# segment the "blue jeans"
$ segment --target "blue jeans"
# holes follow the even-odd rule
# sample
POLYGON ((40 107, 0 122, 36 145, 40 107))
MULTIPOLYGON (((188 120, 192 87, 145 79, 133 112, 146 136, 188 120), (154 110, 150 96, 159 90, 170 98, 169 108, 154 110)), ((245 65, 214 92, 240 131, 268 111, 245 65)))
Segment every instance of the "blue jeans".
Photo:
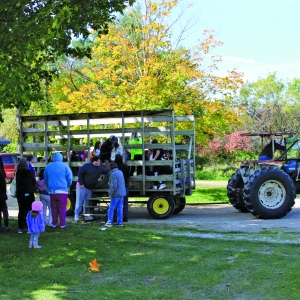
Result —
POLYGON ((32 233, 30 237, 30 242, 34 243, 32 242, 38 242, 39 237, 40 233, 34 233, 36 234, 32 233))
MULTIPOLYGON (((84 202, 84 206, 89 206, 89 200, 87 199, 91 198, 92 191, 84 187, 83 189, 79 188, 76 188, 76 196, 75 213, 75 217, 79 217, 79 215, 81 211, 83 202, 84 202)), ((89 213, 90 210, 88 209, 84 209, 86 210, 82 213, 89 213)))
POLYGON ((121 198, 111 198, 111 199, 108 211, 108 223, 112 223, 113 221, 113 217, 115 208, 117 208, 117 224, 122 224, 123 222, 123 197, 119 197, 121 198))
POLYGON ((50 201, 50 195, 42 194, 40 194, 40 200, 43 204, 43 214, 44 224, 47 225, 52 225, 52 213, 50 201), (48 209, 48 213, 47 215, 47 211, 48 209))

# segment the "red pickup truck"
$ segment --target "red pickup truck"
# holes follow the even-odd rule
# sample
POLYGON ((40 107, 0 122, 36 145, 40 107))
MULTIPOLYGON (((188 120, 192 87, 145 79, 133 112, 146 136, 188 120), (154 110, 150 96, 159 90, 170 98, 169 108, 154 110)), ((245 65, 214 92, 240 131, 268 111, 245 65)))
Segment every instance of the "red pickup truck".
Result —
POLYGON ((3 163, 4 167, 4 170, 6 174, 6 183, 11 183, 11 182, 14 177, 14 173, 16 169, 16 164, 17 166, 20 156, 20 154, 16 153, 0 153, 0 155, 2 158, 3 163))

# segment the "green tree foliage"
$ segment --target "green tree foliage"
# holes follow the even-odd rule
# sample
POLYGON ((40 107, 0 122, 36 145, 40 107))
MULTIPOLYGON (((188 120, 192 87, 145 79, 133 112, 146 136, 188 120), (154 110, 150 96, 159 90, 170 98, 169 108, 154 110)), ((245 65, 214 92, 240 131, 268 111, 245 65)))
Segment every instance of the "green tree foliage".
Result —
POLYGON ((299 93, 295 87, 298 83, 299 80, 295 80, 291 82, 287 83, 277 78, 275 72, 265 78, 261 78, 255 82, 249 82, 242 88, 239 96, 241 105, 246 109, 245 120, 243 129, 246 131, 273 131, 296 130, 297 122, 299 125, 299 100, 298 102, 299 93))
POLYGON ((18 135, 19 131, 17 130, 17 126, 16 113, 15 109, 5 109, 4 108, 3 113, 5 117, 5 122, 1 123, 0 121, 0 135, 11 142, 11 143, 3 147, 3 152, 15 152, 17 151, 18 139, 18 135))
POLYGON ((0 31, 1 42, 0 47, 0 96, 1 100, 0 109, 16 107, 22 109, 27 109, 32 101, 40 100, 44 97, 42 85, 48 85, 53 76, 58 74, 54 64, 59 56, 63 54, 80 58, 90 55, 90 47, 70 47, 72 38, 85 37, 89 36, 89 30, 93 29, 103 34, 107 31, 108 23, 114 19, 117 12, 122 12, 127 4, 132 4, 135 0, 112 0, 108 1, 98 0, 57 0, 53 1, 47 0, 19 0, 17 1, 2 1, 0 8, 0 18, 1 22, 0 31))

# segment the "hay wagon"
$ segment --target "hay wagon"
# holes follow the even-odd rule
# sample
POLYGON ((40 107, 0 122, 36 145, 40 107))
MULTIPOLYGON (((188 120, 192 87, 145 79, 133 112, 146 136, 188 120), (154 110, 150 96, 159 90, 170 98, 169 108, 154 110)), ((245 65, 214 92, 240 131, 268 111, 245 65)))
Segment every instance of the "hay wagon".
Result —
MULTIPOLYGON (((32 153, 36 156, 41 155, 46 159, 46 163, 34 163, 35 167, 40 168, 45 167, 52 152, 59 151, 69 154, 73 151, 87 151, 87 157, 90 157, 90 153, 96 140, 103 140, 111 135, 117 136, 122 146, 129 152, 134 148, 151 149, 160 148, 166 151, 172 150, 174 160, 164 160, 151 162, 146 159, 144 154, 141 161, 126 160, 126 165, 131 166, 142 166, 142 175, 131 176, 129 180, 129 203, 146 203, 149 214, 154 218, 164 219, 180 212, 184 209, 186 202, 186 195, 191 195, 195 185, 195 130, 194 117, 190 115, 182 116, 175 116, 174 110, 168 109, 162 110, 121 111, 111 112, 96 112, 72 114, 66 114, 31 116, 19 116, 20 142, 20 153, 32 153), (155 165, 169 165, 172 169, 172 175, 146 176, 146 168, 155 165), (143 141, 141 145, 129 145, 130 136, 134 133, 138 133, 143 141), (167 185, 163 190, 153 189, 153 183, 157 181, 162 181, 167 185), (155 138, 159 141, 159 145, 150 143, 155 138)), ((93 191, 93 195, 91 199, 91 215, 98 216, 107 210, 109 203, 107 192, 107 175, 102 175, 93 191)), ((67 214, 71 215, 74 211, 76 195, 75 185, 77 181, 77 176, 73 176, 73 186, 70 189, 67 214)), ((86 162, 70 162, 70 154, 67 162, 71 168, 78 168, 86 162)))

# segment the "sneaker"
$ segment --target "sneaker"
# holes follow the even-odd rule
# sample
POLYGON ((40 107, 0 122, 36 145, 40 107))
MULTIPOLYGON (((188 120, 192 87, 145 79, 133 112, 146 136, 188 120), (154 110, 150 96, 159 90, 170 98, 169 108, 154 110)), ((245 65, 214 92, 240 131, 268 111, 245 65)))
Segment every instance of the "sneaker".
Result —
POLYGON ((116 224, 116 226, 121 227, 123 227, 123 224, 116 224))
POLYGON ((79 221, 79 217, 77 216, 75 216, 74 219, 75 222, 78 222, 79 221))
POLYGON ((87 216, 83 219, 86 221, 92 221, 93 219, 93 217, 91 216, 87 216))
POLYGON ((112 227, 112 224, 108 222, 106 222, 104 226, 107 227, 112 227))
POLYGON ((23 229, 18 229, 18 233, 21 234, 23 233, 23 229))
POLYGON ((68 228, 70 226, 66 224, 67 225, 61 226, 60 227, 61 229, 68 228))
POLYGON ((156 191, 157 187, 158 186, 153 186, 152 190, 153 189, 155 189, 156 191))
POLYGON ((52 225, 52 228, 56 228, 57 225, 52 225))
POLYGON ((160 190, 166 188, 166 184, 162 183, 159 187, 160 190))
POLYGON ((47 225, 47 226, 52 227, 54 226, 52 225, 54 224, 50 223, 48 224, 47 225))

